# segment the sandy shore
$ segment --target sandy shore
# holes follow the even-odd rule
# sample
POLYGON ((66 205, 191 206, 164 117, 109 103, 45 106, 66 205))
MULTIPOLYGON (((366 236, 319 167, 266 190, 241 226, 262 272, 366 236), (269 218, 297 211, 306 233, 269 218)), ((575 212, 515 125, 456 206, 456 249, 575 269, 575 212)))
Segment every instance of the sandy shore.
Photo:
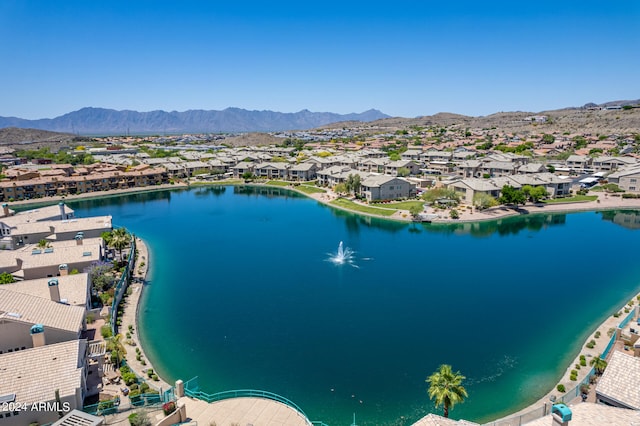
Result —
MULTIPOLYGON (((150 261, 148 248, 141 238, 136 237, 136 245, 138 253, 134 269, 133 279, 129 287, 132 293, 125 299, 121 325, 119 331, 123 335, 127 333, 131 324, 134 330, 131 334, 131 339, 135 344, 135 346, 124 345, 127 351, 127 363, 132 370, 140 377, 144 377, 149 385, 157 390, 165 390, 172 386, 160 377, 158 381, 148 379, 147 370, 154 367, 146 356, 139 337, 138 319, 140 314, 141 297, 146 284, 146 279, 150 261), (135 348, 139 348, 141 352, 141 360, 145 360, 146 366, 136 359, 135 348)), ((157 373, 154 368, 154 373, 157 373)))

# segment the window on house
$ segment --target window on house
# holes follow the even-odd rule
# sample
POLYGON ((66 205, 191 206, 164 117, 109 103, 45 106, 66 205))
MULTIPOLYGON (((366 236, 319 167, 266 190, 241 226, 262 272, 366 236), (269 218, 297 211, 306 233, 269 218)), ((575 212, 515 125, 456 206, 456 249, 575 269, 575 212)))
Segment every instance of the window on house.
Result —
POLYGON ((634 179, 630 179, 630 183, 636 183, 637 181, 635 178, 634 179))
POLYGON ((630 192, 631 191, 635 191, 636 189, 636 187, 629 187, 630 192))

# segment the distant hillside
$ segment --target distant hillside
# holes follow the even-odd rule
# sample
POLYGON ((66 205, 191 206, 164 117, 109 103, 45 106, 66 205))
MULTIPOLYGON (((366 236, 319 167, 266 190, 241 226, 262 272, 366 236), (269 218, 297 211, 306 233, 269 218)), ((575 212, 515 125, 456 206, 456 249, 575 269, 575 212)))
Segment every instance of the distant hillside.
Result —
MULTIPOLYGON (((485 116, 475 117, 446 113, 440 113, 430 116, 411 118, 396 117, 383 119, 364 124, 350 123, 352 127, 358 127, 363 131, 371 134, 386 131, 392 131, 414 127, 445 127, 452 126, 459 129, 479 129, 492 130, 493 134, 504 133, 516 133, 521 134, 538 133, 587 133, 607 135, 614 134, 629 134, 640 133, 640 102, 632 101, 619 101, 593 106, 632 105, 639 105, 629 110, 589 110, 584 107, 563 109, 539 112, 501 112, 485 116), (527 117, 542 115, 547 117, 547 122, 538 123, 527 120, 527 117)), ((324 128, 336 128, 344 126, 338 124, 326 126, 324 128)))
POLYGON ((342 121, 355 121, 366 122, 389 117, 381 112, 373 109, 357 114, 338 114, 326 112, 312 112, 305 110, 294 113, 284 113, 269 111, 252 111, 236 108, 228 108, 221 111, 191 110, 183 112, 170 112, 162 111, 140 112, 128 110, 121 111, 99 108, 85 108, 51 119, 28 120, 14 117, 0 117, 0 127, 11 127, 28 128, 87 135, 189 133, 204 132, 261 132, 291 130, 304 130, 342 121))
POLYGON ((7 128, 0 128, 0 152, 7 152, 16 149, 35 149, 46 146, 54 150, 67 145, 71 142, 81 142, 83 138, 79 138, 72 134, 55 132, 33 129, 24 129, 13 127, 7 128))

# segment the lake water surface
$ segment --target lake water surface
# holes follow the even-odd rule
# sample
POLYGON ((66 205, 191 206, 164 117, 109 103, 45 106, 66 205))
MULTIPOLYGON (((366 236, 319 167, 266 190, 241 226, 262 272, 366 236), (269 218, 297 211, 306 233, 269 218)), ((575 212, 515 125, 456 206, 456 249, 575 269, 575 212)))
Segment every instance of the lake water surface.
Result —
POLYGON ((189 190, 158 192, 68 203, 79 216, 111 214, 115 225, 124 226, 149 243, 151 254, 150 284, 144 291, 139 328, 148 356, 161 376, 170 381, 198 376, 200 385, 208 393, 234 389, 264 389, 283 395, 298 404, 312 420, 321 420, 332 426, 349 425, 355 412, 358 425, 409 424, 435 409, 427 396, 425 379, 444 362, 465 375, 469 399, 451 412, 451 416, 481 422, 513 412, 540 398, 554 386, 594 328, 640 290, 640 267, 634 247, 639 247, 638 215, 623 212, 534 215, 476 224, 436 225, 402 224, 354 215, 330 208, 283 189, 239 187, 204 187, 189 190), (352 265, 331 263, 340 242, 355 252, 352 265))

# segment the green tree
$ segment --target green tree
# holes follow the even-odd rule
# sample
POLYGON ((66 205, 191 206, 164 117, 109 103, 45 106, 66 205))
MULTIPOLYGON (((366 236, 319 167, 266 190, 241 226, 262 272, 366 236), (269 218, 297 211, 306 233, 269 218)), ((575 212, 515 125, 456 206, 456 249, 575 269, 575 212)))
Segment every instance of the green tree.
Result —
POLYGON ((556 170, 554 165, 553 165, 550 164, 546 166, 548 171, 548 172, 553 173, 555 173, 555 169, 556 170))
POLYGON ((255 177, 253 173, 249 171, 247 171, 243 173, 241 177, 245 180, 251 180, 255 177))
POLYGON ((361 185, 361 178, 359 174, 349 174, 345 182, 345 184, 347 192, 357 195, 359 193, 361 185))
POLYGON ((479 210, 485 209, 499 205, 498 201, 490 195, 486 193, 475 193, 472 202, 475 207, 479 210))
POLYGON ((541 199, 547 196, 547 190, 542 186, 536 186, 534 187, 530 185, 524 185, 522 188, 522 192, 524 193, 525 197, 535 203, 541 199))
POLYGON ((333 189, 335 193, 340 194, 344 194, 348 192, 347 188, 345 183, 339 183, 338 185, 337 183, 333 189))
POLYGON ((106 262, 95 262, 83 270, 89 275, 93 288, 99 291, 105 291, 112 287, 115 281, 114 276, 110 273, 113 268, 113 264, 106 262))
POLYGON ((417 205, 412 205, 409 209, 409 211, 411 215, 414 219, 419 217, 423 210, 423 206, 421 205, 415 204, 417 205))
POLYGON ((151 420, 149 419, 147 415, 144 411, 139 411, 141 412, 136 412, 129 415, 128 418, 129 422, 131 426, 151 426, 152 424, 151 420))
POLYGON ((436 188, 425 191, 422 197, 426 202, 431 203, 435 202, 436 200, 443 199, 453 200, 457 204, 460 200, 460 194, 454 190, 445 188, 436 188))
POLYGON ((465 377, 458 372, 453 372, 450 365, 442 364, 439 369, 426 379, 429 384, 428 394, 431 400, 434 400, 436 407, 443 406, 444 410, 444 417, 449 417, 449 410, 454 408, 457 403, 462 403, 468 395, 466 390, 462 384, 465 377))
POLYGON ((410 169, 405 167, 399 167, 397 171, 397 175, 398 177, 402 177, 409 176, 410 172, 410 169))
POLYGON ((588 143, 586 139, 584 137, 580 136, 575 136, 573 139, 574 145, 574 149, 581 149, 586 147, 588 143))
POLYGON ((15 279, 12 274, 6 272, 2 272, 1 274, 0 272, 0 285, 3 284, 7 284, 14 283, 15 281, 15 279))
POLYGON ((121 262, 122 260, 122 251, 128 246, 130 241, 130 237, 128 231, 123 227, 114 229, 112 232, 111 246, 118 251, 121 262))
POLYGON ((506 185, 502 187, 501 195, 498 201, 502 204, 512 204, 516 206, 520 204, 525 204, 526 200, 526 197, 523 191, 512 187, 510 185, 506 185))
POLYGON ((122 342, 122 335, 118 334, 109 338, 106 343, 107 343, 106 348, 111 354, 111 360, 116 364, 116 368, 119 368, 123 359, 124 359, 126 354, 126 350, 122 342))
POLYGON ((597 375, 601 375, 604 371, 608 365, 606 361, 603 359, 601 354, 596 357, 592 358, 589 365, 593 366, 597 375))
POLYGON ((542 138, 543 143, 548 144, 555 142, 555 138, 553 135, 549 134, 544 134, 542 138))
POLYGON ((49 243, 46 239, 42 239, 38 242, 37 246, 42 249, 48 247, 49 243))

